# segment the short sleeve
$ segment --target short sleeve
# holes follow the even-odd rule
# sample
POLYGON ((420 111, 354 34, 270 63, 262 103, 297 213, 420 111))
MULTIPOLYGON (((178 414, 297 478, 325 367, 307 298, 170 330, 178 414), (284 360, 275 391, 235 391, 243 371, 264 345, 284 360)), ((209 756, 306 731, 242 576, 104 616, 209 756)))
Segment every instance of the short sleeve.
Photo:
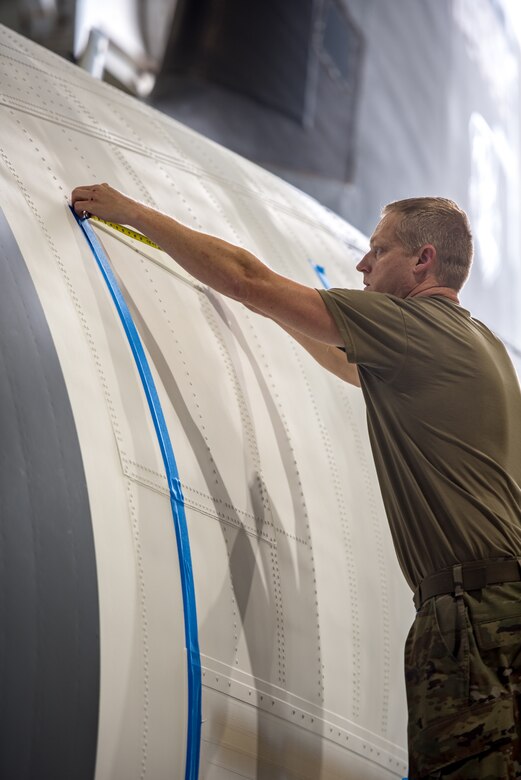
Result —
POLYGON ((407 352, 407 333, 400 299, 383 293, 335 288, 327 290, 318 290, 328 310, 332 316, 344 341, 348 361, 365 367, 386 380, 390 380, 398 372, 402 365, 407 352))

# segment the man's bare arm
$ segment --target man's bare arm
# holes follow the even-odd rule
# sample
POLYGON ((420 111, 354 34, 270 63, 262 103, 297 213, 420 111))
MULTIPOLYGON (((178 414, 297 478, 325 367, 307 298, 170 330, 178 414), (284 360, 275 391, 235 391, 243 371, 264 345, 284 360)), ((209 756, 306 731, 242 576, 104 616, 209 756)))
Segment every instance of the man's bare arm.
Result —
POLYGON ((361 387, 357 365, 348 362, 345 352, 336 346, 320 342, 293 329, 281 323, 277 323, 291 336, 324 368, 346 382, 355 386, 361 387))
POLYGON ((220 293, 250 305, 296 331, 324 343, 341 346, 342 339, 334 321, 317 291, 273 272, 250 252, 218 238, 191 229, 165 214, 127 197, 107 184, 79 186, 73 190, 71 198, 76 213, 88 212, 103 219, 132 226, 146 235, 160 246, 194 277, 220 293))
MULTIPOLYGON (((316 340, 299 332, 280 322, 272 318, 275 322, 291 336, 296 341, 324 368, 346 382, 355 386, 360 387, 360 381, 357 365, 348 362, 345 352, 337 347, 316 340)), ((262 313, 251 306, 246 304, 248 309, 257 314, 262 315, 262 313)))

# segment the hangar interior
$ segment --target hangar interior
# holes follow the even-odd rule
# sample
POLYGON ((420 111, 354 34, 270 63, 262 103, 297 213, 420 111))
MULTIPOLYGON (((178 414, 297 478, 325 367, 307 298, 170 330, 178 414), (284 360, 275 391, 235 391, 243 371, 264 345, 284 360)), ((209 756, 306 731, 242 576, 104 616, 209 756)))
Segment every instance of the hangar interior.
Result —
POLYGON ((372 463, 360 394, 323 373, 286 337, 274 339, 274 326, 221 299, 169 264, 159 253, 97 228, 137 329, 178 458, 197 594, 200 656, 185 658, 181 559, 171 531, 171 486, 164 472, 157 429, 148 414, 138 369, 90 250, 65 203, 80 177, 109 178, 118 187, 193 224, 258 252, 274 269, 310 285, 357 286, 355 266, 385 202, 431 192, 453 198, 469 211, 476 241, 475 268, 462 302, 499 334, 521 369, 519 180, 519 46, 507 0, 298 0, 254 2, 235 0, 115 0, 110 5, 91 0, 26 0, 2 3, 2 175, 6 184, 0 218, 2 260, 9 283, 2 288, 2 343, 8 368, 2 373, 2 429, 15 454, 2 474, 2 498, 10 519, 1 571, 23 609, 7 613, 14 642, 0 645, 12 673, 5 687, 4 751, 13 779, 46 763, 42 778, 166 777, 172 765, 184 774, 186 747, 196 743, 187 717, 191 672, 200 668, 203 693, 201 776, 213 780, 280 777, 337 780, 343 778, 403 777, 406 765, 403 685, 395 677, 412 608, 396 562, 372 463), (85 73, 10 32, 15 29, 83 68, 85 73), (70 737, 66 756, 48 750, 65 731, 70 737), (59 501, 71 507, 74 523, 54 510, 59 501), (69 617, 61 633, 54 630, 61 608, 69 617), (53 674, 38 675, 43 663, 53 674))
POLYGON ((127 90, 199 132, 281 176, 369 235, 385 202, 415 195, 436 194, 454 199, 469 213, 475 236, 475 267, 461 300, 476 316, 489 324, 508 345, 518 368, 521 360, 521 312, 517 304, 521 291, 519 200, 520 163, 520 12, 516 0, 392 0, 292 0, 243 3, 239 0, 114 0, 108 5, 89 0, 4 0, 0 9, 0 21, 87 67, 91 72, 127 90))

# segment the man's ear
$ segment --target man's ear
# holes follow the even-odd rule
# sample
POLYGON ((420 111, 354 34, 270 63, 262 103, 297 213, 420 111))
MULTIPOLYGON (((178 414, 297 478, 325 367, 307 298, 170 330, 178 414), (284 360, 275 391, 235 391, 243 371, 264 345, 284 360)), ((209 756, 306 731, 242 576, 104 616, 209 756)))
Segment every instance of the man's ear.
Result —
POLYGON ((431 244, 425 244, 418 251, 418 257, 415 270, 425 272, 426 270, 433 273, 437 258, 437 252, 435 247, 431 244))

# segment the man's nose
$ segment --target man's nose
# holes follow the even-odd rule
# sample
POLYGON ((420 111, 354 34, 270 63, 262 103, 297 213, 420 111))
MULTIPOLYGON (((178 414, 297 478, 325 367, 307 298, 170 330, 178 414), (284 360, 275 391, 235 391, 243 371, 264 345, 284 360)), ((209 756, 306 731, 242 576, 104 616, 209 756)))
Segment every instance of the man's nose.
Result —
POLYGON ((360 272, 363 272, 369 270, 368 261, 367 263, 368 255, 370 253, 366 253, 359 262, 356 266, 356 270, 360 272))

